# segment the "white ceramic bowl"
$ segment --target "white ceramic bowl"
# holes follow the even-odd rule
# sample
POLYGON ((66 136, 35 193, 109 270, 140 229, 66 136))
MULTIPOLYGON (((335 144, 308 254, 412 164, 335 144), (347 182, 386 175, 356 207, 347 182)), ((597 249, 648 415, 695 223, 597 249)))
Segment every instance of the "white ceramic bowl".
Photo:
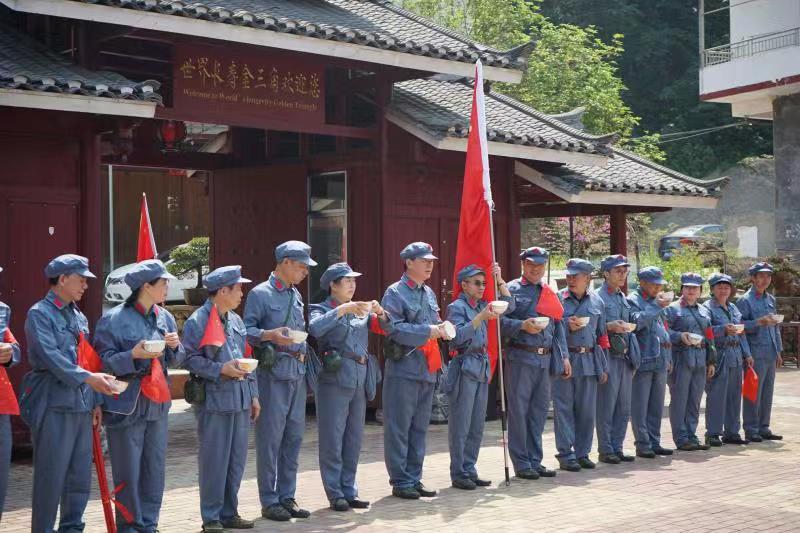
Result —
POLYGON ((258 360, 250 358, 239 358, 235 360, 240 369, 245 371, 249 373, 255 371, 258 365, 258 360))
POLYGON ((446 335, 447 335, 448 339, 452 339, 455 338, 456 334, 456 329, 454 325, 450 322, 446 321, 442 323, 442 325, 444 330, 446 335))
POLYGON ((290 330, 288 335, 292 340, 295 344, 300 344, 306 341, 307 337, 308 337, 308 333, 304 331, 294 330, 290 330))
POLYGON ((128 388, 129 384, 127 381, 117 380, 115 380, 112 386, 114 393, 118 395, 122 393, 128 388))
POLYGON ((660 299, 670 301, 670 302, 674 300, 675 295, 674 291, 669 291, 667 292, 663 292, 659 294, 660 299))
POLYGON ((636 330, 637 326, 635 323, 625 323, 624 328, 625 326, 626 331, 630 333, 634 332, 636 330))
POLYGON ((498 314, 504 314, 508 308, 509 304, 507 301, 497 300, 493 301, 489 304, 494 312, 498 314))
POLYGON ((773 319, 780 323, 781 323, 784 321, 785 315, 781 314, 773 314, 773 319))
POLYGON ((166 346, 166 342, 163 340, 148 340, 143 342, 143 346, 144 350, 150 353, 159 353, 163 352, 166 346))
POLYGON ((737 334, 739 334, 743 332, 745 328, 745 325, 743 324, 733 324, 734 328, 737 334))
POLYGON ((701 335, 693 333, 689 333, 689 338, 693 345, 698 345, 702 342, 704 337, 701 335))
POLYGON ((534 324, 535 324, 540 327, 546 327, 550 322, 550 318, 548 317, 534 317, 533 320, 534 324))
POLYGON ((591 317, 575 317, 575 322, 582 328, 587 326, 591 320, 591 317))

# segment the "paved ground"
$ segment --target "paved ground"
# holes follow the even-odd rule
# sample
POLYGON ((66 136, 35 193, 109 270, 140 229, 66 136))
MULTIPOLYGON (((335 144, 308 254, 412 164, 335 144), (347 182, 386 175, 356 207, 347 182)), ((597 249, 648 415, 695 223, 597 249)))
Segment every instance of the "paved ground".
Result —
MULTIPOLYGON (((255 531, 484 531, 494 527, 507 531, 535 530, 656 532, 753 531, 800 531, 800 507, 795 499, 800 493, 800 462, 794 454, 800 452, 800 371, 793 368, 779 371, 772 428, 786 436, 785 440, 741 447, 729 446, 711 452, 678 452, 672 458, 638 459, 634 464, 621 466, 599 465, 595 472, 561 473, 554 479, 531 481, 513 479, 509 488, 502 483, 503 465, 499 423, 489 423, 479 462, 480 474, 496 482, 490 489, 465 492, 449 488, 446 427, 431 426, 425 472, 425 484, 441 490, 439 498, 411 503, 388 496, 389 489, 382 457, 382 427, 373 424, 367 428, 359 473, 361 496, 374 502, 370 510, 337 514, 328 510, 317 468, 317 439, 314 419, 309 419, 300 464, 298 501, 314 512, 309 520, 279 525, 259 518, 255 531)), ((170 417, 171 428, 166 492, 162 512, 161 531, 168 533, 200 530, 193 415, 185 403, 177 403, 170 417)), ((31 464, 15 463, 12 468, 6 511, 0 529, 4 532, 29 530, 31 464)), ((241 491, 240 513, 247 518, 259 517, 253 445, 241 491)), ((86 512, 87 532, 105 531, 97 490, 86 512)), ((546 465, 555 466, 552 423, 548 423, 545 435, 546 465)), ((668 434, 669 421, 663 420, 663 433, 668 434)))

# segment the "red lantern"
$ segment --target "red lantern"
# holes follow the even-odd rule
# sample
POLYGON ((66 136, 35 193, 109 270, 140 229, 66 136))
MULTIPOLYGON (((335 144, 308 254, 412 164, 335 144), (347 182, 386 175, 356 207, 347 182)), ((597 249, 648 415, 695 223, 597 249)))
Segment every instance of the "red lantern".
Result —
POLYGON ((162 151, 177 151, 178 147, 184 140, 186 136, 186 131, 185 124, 180 121, 167 120, 161 122, 158 129, 158 133, 162 151))

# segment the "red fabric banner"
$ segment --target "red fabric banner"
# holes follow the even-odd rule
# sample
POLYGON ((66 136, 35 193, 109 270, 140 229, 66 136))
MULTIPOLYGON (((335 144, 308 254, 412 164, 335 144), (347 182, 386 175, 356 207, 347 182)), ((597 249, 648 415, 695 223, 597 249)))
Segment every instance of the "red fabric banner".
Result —
POLYGON ((217 309, 215 305, 212 305, 212 309, 202 338, 199 347, 201 348, 208 345, 220 347, 225 343, 225 335, 223 326, 217 309))
MULTIPOLYGON (((19 408, 15 392, 8 376, 7 370, 4 366, 0 366, 0 414, 15 415, 19 415, 19 408)), ((6 328, 4 335, 3 342, 11 344, 18 344, 10 330, 6 328)))
POLYGON ((542 281, 540 297, 535 310, 536 310, 537 314, 546 316, 556 320, 562 320, 564 312, 563 306, 555 291, 547 284, 542 281))
POLYGON ((137 252, 137 262, 156 258, 157 254, 152 227, 150 221, 149 210, 145 193, 143 193, 142 197, 140 215, 137 252))

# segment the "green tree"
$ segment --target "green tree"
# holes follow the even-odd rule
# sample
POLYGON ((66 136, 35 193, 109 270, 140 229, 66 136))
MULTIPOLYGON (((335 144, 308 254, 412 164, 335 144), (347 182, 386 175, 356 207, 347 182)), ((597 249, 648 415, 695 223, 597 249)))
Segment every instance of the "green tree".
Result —
POLYGON ((438 2, 427 0, 405 0, 401 5, 452 29, 459 31, 480 42, 499 49, 508 49, 533 40, 535 44, 528 58, 528 68, 520 84, 496 84, 494 89, 507 94, 543 112, 553 114, 565 112, 578 107, 586 107, 584 121, 587 131, 597 134, 617 132, 621 137, 621 145, 658 162, 664 159, 663 152, 657 147, 657 136, 643 136, 635 141, 629 141, 640 120, 621 97, 627 89, 619 74, 616 60, 624 51, 621 35, 613 35, 605 40, 601 39, 596 28, 564 24, 554 24, 539 12, 540 0, 446 0, 438 2))

